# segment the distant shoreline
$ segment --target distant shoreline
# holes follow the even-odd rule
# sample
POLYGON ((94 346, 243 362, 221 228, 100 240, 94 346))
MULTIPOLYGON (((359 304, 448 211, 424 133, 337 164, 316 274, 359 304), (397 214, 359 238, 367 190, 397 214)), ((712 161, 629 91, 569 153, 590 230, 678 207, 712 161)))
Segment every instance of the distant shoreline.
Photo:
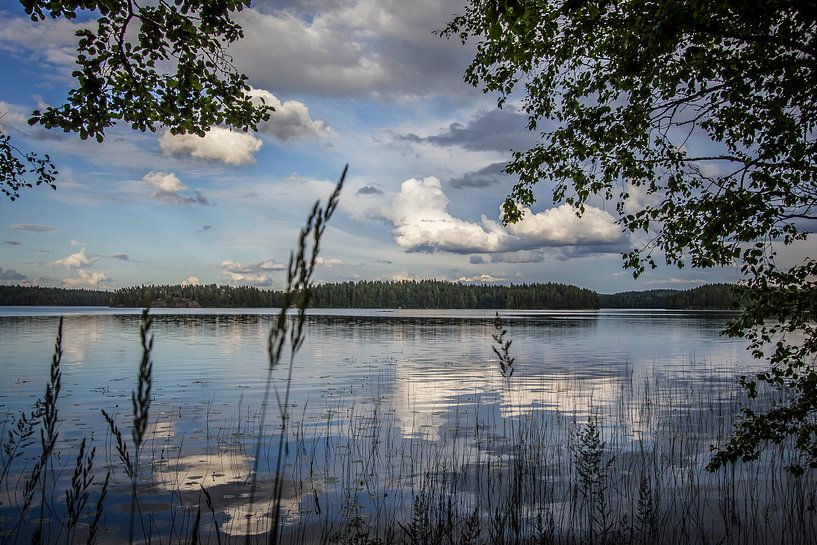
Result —
MULTIPOLYGON (((652 290, 599 294, 591 290, 570 285, 550 283, 503 286, 487 285, 472 285, 429 280, 423 281, 337 283, 315 286, 311 309, 372 309, 395 310, 403 309, 474 310, 592 310, 597 309, 738 310, 745 290, 732 284, 711 284, 685 290, 652 290)), ((280 308, 280 292, 247 286, 235 287, 212 284, 201 286, 165 285, 129 287, 114 291, 16 286, 0 286, 0 306, 77 306, 119 308, 133 308, 140 307, 190 309, 217 308, 280 308)))

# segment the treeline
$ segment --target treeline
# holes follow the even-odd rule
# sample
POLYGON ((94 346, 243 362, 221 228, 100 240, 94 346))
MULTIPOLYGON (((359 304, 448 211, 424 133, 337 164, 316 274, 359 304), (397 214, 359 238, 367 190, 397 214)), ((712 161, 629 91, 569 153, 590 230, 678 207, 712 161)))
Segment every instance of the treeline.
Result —
POLYGON ((39 287, 7 286, 0 286, 0 306, 109 306, 113 292, 81 289, 74 289, 39 287))
POLYGON ((316 286, 313 293, 312 306, 319 308, 375 308, 440 309, 444 308, 465 309, 594 309, 599 307, 598 295, 591 290, 569 285, 553 283, 511 285, 473 285, 434 280, 409 280, 396 282, 371 281, 336 283, 316 286))
MULTIPOLYGON (((335 283, 315 286, 311 303, 312 308, 496 309, 580 309, 617 308, 730 310, 739 308, 743 292, 741 288, 728 284, 712 284, 688 290, 657 290, 601 294, 571 285, 553 283, 510 285, 472 285, 433 280, 408 281, 370 281, 335 283)), ((284 300, 282 292, 247 286, 208 285, 145 285, 119 289, 114 292, 73 289, 9 286, 0 286, 0 305, 81 306, 158 307, 259 308, 279 308, 284 300)))
MULTIPOLYGON (((596 292, 574 286, 554 283, 504 286, 470 285, 434 280, 408 280, 395 282, 369 281, 323 284, 314 287, 310 306, 314 308, 382 308, 437 309, 441 308, 480 309, 500 308, 513 309, 596 309, 599 305, 596 292)), ((111 306, 143 306, 149 303, 153 306, 185 306, 218 307, 280 307, 283 300, 282 292, 262 290, 252 287, 235 287, 212 285, 139 286, 116 290, 111 299, 111 306)))
POLYGON ((736 310, 740 308, 741 300, 745 295, 745 289, 732 284, 711 284, 687 290, 664 290, 632 291, 613 294, 599 294, 600 308, 629 308, 652 309, 728 310, 736 310))
POLYGON ((110 305, 118 307, 194 307, 219 308, 279 308, 283 300, 282 291, 263 290, 250 286, 234 286, 211 284, 208 285, 146 285, 123 288, 116 290, 112 295, 110 305))

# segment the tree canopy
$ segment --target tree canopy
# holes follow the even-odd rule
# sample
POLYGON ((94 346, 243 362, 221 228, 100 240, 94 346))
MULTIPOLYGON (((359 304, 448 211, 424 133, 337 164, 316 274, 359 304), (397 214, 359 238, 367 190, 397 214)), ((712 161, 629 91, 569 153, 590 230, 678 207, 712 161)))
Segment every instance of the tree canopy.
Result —
MULTIPOLYGON (((33 21, 62 18, 93 17, 93 24, 76 30, 78 39, 74 85, 63 104, 33 111, 29 123, 76 133, 83 139, 94 138, 101 143, 107 129, 121 121, 136 130, 145 131, 165 127, 173 133, 191 133, 203 136, 211 126, 224 125, 244 130, 255 129, 258 123, 269 118, 271 108, 253 101, 247 93, 250 89, 246 77, 234 67, 225 47, 244 36, 241 28, 230 16, 250 5, 249 0, 186 0, 142 4, 128 0, 20 0, 23 8, 33 21)), ((53 187, 56 173, 49 157, 23 152, 12 145, 9 135, 0 135, 0 169, 3 193, 14 200, 21 188, 44 183, 53 187)))
MULTIPOLYGON (((552 283, 503 286, 493 285, 471 285, 435 280, 408 280, 395 282, 369 281, 318 284, 312 288, 311 306, 317 308, 353 308, 470 309, 595 309, 599 306, 598 295, 590 290, 568 285, 552 283)), ((114 306, 139 306, 143 305, 186 306, 192 302, 203 307, 281 307, 284 293, 247 286, 232 286, 204 285, 139 286, 119 289, 113 293, 109 303, 114 306)))
POLYGON ((529 150, 515 150, 506 172, 519 176, 503 206, 504 221, 516 222, 535 201, 534 185, 551 183, 553 200, 573 204, 579 214, 592 198, 616 202, 621 227, 646 239, 623 258, 635 276, 663 261, 670 265, 704 267, 739 265, 755 296, 727 332, 748 337, 754 354, 762 358, 762 347, 773 341, 770 373, 744 380, 752 393, 756 380, 788 391, 786 410, 760 415, 749 411, 730 442, 717 453, 712 468, 728 461, 755 459, 765 441, 782 442, 793 435, 804 464, 817 468, 817 374, 814 370, 817 341, 814 329, 817 263, 811 257, 788 271, 776 266, 776 246, 805 239, 817 219, 817 62, 817 5, 791 0, 637 0, 624 2, 557 0, 470 0, 463 15, 456 16, 442 31, 443 36, 477 40, 476 55, 465 74, 466 81, 498 95, 498 105, 519 97, 531 129, 542 138, 529 150))

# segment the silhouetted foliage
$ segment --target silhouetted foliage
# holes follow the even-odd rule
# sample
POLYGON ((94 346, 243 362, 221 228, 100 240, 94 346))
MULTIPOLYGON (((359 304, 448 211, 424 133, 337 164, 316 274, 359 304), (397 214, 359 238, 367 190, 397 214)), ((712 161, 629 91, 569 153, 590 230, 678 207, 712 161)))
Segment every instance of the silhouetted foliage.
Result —
MULTIPOLYGON (((124 0, 20 0, 26 13, 35 21, 92 15, 96 27, 79 28, 76 33, 78 40, 74 84, 64 104, 34 111, 28 123, 78 133, 81 139, 93 138, 102 143, 107 129, 121 121, 140 131, 154 131, 159 127, 167 127, 173 134, 192 133, 203 137, 212 126, 224 125, 244 130, 255 129, 259 122, 268 119, 272 108, 253 101, 247 93, 250 89, 246 76, 236 69, 227 51, 228 46, 243 37, 243 30, 231 17, 250 5, 249 0, 183 0, 142 4, 124 0)), ((13 200, 18 197, 20 188, 32 186, 31 175, 37 185, 44 183, 53 187, 56 170, 48 157, 20 151, 10 143, 10 136, 0 133, 0 189, 13 200)))
POLYGON ((542 138, 529 150, 516 150, 505 171, 519 178, 503 205, 503 220, 517 222, 535 201, 534 186, 541 181, 553 184, 553 201, 570 203, 581 214, 587 204, 600 197, 615 202, 619 222, 626 231, 646 233, 646 242, 625 255, 625 266, 637 276, 660 261, 681 267, 739 266, 752 297, 725 334, 747 337, 754 356, 770 359, 771 369, 743 382, 752 394, 758 382, 780 391, 786 401, 771 411, 747 413, 730 441, 717 448, 711 470, 727 462, 757 459, 761 445, 791 440, 802 462, 791 465, 794 472, 817 467, 817 331, 813 301, 817 300, 817 261, 811 257, 785 271, 775 260, 778 247, 806 239, 817 216, 817 4, 791 0, 748 2, 737 0, 637 0, 629 2, 554 0, 469 0, 464 12, 447 24, 441 35, 475 43, 475 56, 465 73, 465 81, 497 94, 500 108, 512 96, 528 116, 528 127, 542 138))
MULTIPOLYGON (((19 197, 19 189, 28 188, 44 184, 54 189, 56 188, 54 181, 58 173, 47 154, 42 156, 29 152, 24 152, 12 144, 10 136, 0 131, 0 192, 13 201, 19 197)), ((2 118, 2 112, 0 112, 0 118, 2 118)))
POLYGON ((599 294, 599 300, 601 308, 662 309, 706 310, 739 310, 746 291, 737 286, 729 284, 711 284, 683 291, 666 289, 643 291, 631 291, 612 294, 599 294))
MULTIPOLYGON (((687 290, 666 290, 634 291, 611 294, 598 294, 590 290, 570 285, 551 283, 503 286, 462 284, 436 280, 366 281, 321 284, 311 287, 311 307, 316 308, 394 308, 417 309, 572 309, 621 308, 700 310, 739 310, 747 290, 731 284, 713 284, 687 290)), ((283 291, 266 290, 251 286, 210 285, 144 285, 118 289, 114 292, 77 289, 7 286, 0 286, 0 305, 38 306, 96 306, 172 308, 280 308, 284 302, 283 291)))
POLYGON ((39 287, 9 286, 0 286, 0 306, 109 306, 113 292, 80 289, 74 289, 39 287))
MULTIPOLYGON (((349 282, 317 285, 312 288, 311 307, 316 308, 408 308, 414 309, 431 308, 490 309, 502 308, 513 309, 598 309, 598 295, 590 290, 557 283, 514 285, 510 286, 470 285, 434 280, 408 280, 395 282, 373 281, 349 282)), ((114 294, 110 303, 115 306, 182 306, 223 307, 279 307, 283 301, 281 292, 264 290, 248 286, 235 287, 212 285, 143 286, 119 289, 114 294)))

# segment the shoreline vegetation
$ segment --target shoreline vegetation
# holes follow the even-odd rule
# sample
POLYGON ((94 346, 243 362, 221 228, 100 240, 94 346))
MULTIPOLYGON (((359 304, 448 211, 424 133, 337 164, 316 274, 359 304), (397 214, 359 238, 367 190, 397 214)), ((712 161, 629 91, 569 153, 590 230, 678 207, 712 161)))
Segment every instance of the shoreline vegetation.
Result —
MULTIPOLYGON (((602 294, 572 285, 553 283, 509 285, 471 285, 437 280, 367 281, 322 284, 313 288, 311 308, 475 309, 515 309, 589 310, 603 308, 625 308, 691 310, 739 310, 742 288, 731 284, 712 284, 686 290, 652 290, 602 294)), ((284 298, 283 291, 265 290, 250 286, 209 285, 146 285, 124 288, 113 291, 19 286, 0 286, 0 306, 86 306, 180 308, 280 308, 284 298)))

